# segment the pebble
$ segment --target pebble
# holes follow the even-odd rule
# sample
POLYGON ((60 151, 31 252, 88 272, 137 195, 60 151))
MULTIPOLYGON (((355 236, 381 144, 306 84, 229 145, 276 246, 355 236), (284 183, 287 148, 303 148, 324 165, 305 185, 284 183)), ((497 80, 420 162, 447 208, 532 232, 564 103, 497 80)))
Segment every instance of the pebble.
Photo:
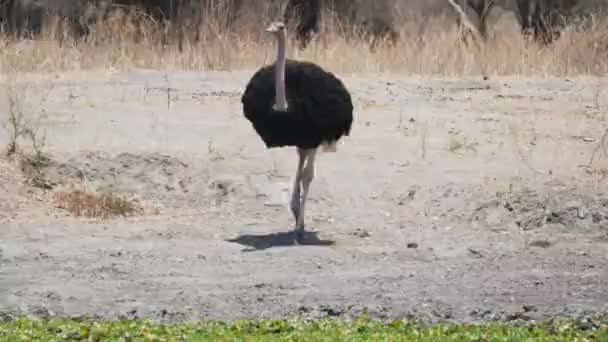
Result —
POLYGON ((596 140, 595 138, 589 137, 583 137, 583 141, 588 143, 595 142, 596 140))
POLYGON ((579 219, 584 219, 586 218, 588 214, 588 210, 584 207, 579 207, 577 210, 577 215, 579 219))

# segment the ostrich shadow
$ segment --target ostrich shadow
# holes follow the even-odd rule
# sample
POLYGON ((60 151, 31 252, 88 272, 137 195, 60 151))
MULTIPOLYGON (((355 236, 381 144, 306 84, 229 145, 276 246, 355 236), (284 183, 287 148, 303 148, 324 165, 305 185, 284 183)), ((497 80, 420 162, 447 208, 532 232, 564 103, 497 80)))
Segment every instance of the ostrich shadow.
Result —
MULTIPOLYGON (((246 252, 262 250, 277 247, 298 246, 295 242, 295 232, 291 231, 287 232, 283 232, 255 235, 257 234, 244 234, 240 235, 235 238, 224 240, 228 242, 241 244, 246 247, 241 251, 246 252)), ((322 240, 317 236, 318 232, 306 231, 303 234, 299 244, 301 246, 330 246, 335 245, 335 241, 331 240, 322 240)))

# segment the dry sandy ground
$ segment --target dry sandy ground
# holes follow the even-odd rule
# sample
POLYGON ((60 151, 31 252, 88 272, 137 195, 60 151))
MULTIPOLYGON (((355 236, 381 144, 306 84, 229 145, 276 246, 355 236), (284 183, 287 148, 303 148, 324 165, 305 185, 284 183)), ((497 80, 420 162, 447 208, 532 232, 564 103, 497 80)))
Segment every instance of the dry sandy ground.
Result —
MULTIPOLYGON (((46 178, 56 186, 50 193, 27 185, 14 162, 0 161, 0 312, 17 313, 145 317, 169 321, 200 318, 281 317, 359 314, 364 310, 377 317, 415 316, 430 321, 448 320, 535 319, 608 310, 608 200, 605 162, 587 165, 603 133, 608 105, 608 79, 431 79, 380 75, 370 76, 341 75, 355 97, 356 118, 352 132, 336 153, 320 154, 306 214, 309 232, 305 246, 289 246, 293 220, 287 208, 288 192, 297 157, 293 149, 267 151, 241 113, 240 94, 251 72, 168 73, 142 70, 125 73, 78 73, 47 76, 31 75, 21 80, 32 85, 22 100, 45 96, 31 107, 46 114, 47 148, 56 162, 46 170, 46 178), (146 214, 104 222, 75 218, 53 206, 52 192, 70 185, 96 190, 130 193, 141 200, 146 214)), ((0 143, 6 144, 6 132, 1 132, 0 143)))

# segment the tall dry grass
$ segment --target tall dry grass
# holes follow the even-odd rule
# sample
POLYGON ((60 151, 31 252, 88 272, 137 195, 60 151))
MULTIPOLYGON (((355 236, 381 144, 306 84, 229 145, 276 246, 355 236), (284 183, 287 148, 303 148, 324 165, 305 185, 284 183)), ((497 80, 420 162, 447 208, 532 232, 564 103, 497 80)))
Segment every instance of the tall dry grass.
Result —
MULTIPOLYGON (((403 19, 400 26, 401 40, 394 46, 382 45, 373 51, 369 49, 369 42, 359 38, 350 38, 335 17, 324 15, 319 36, 305 50, 296 50, 294 42, 290 42, 290 54, 292 58, 311 60, 338 72, 366 73, 383 72, 410 74, 451 76, 480 75, 484 69, 487 75, 533 75, 542 76, 595 75, 605 73, 608 69, 608 20, 595 21, 586 31, 568 30, 553 45, 546 47, 533 43, 526 43, 517 31, 502 34, 498 33, 485 46, 482 52, 465 47, 458 38, 456 27, 450 19, 438 18, 403 19)), ((271 62, 274 55, 273 41, 263 32, 265 26, 272 15, 240 18, 227 30, 222 15, 204 17, 200 25, 179 31, 168 26, 156 25, 151 19, 136 12, 119 12, 106 20, 90 26, 90 35, 86 41, 77 40, 65 33, 64 26, 55 23, 47 26, 41 36, 34 40, 15 40, 7 35, 0 37, 0 61, 3 71, 22 72, 42 72, 112 68, 120 70, 136 68, 145 68, 169 70, 230 70, 257 67, 261 64, 271 62)))

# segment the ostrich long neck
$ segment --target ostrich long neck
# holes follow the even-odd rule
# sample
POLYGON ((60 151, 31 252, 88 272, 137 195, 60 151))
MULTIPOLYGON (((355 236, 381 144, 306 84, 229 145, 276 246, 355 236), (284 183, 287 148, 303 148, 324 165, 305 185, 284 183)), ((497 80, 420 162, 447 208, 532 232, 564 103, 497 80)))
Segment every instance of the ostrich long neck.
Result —
POLYGON ((276 106, 276 110, 285 111, 287 110, 287 105, 285 83, 285 67, 286 59, 285 52, 286 44, 285 33, 281 31, 277 36, 277 42, 278 48, 277 59, 275 65, 275 88, 276 92, 275 96, 276 106))

